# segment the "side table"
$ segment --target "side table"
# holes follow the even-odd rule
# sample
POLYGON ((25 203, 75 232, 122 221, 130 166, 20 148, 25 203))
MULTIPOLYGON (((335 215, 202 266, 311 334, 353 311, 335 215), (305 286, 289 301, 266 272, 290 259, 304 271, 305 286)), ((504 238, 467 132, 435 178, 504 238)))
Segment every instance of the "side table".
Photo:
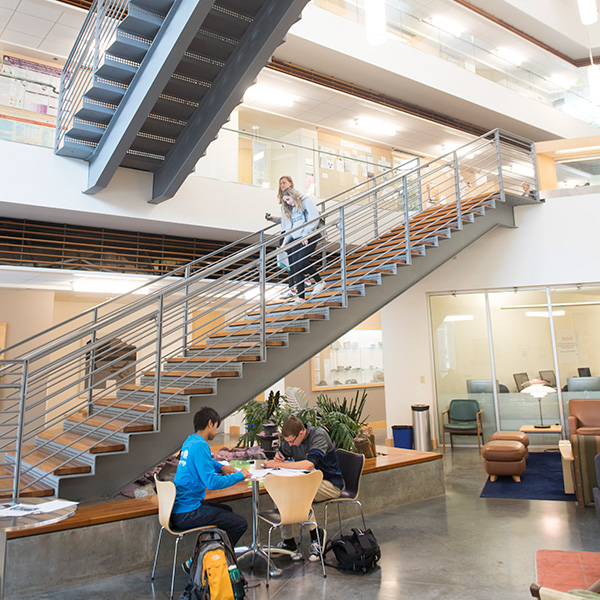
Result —
MULTIPOLYGON (((39 526, 52 524, 72 516, 77 511, 77 504, 70 504, 70 505, 47 512, 18 516, 0 517, 0 600, 4 598, 6 556, 6 540, 8 532, 17 531, 34 528, 39 526)), ((8 501, 0 504, 0 508, 5 508, 13 504, 41 505, 57 501, 57 498, 37 497, 23 497, 18 498, 14 501, 8 501)))

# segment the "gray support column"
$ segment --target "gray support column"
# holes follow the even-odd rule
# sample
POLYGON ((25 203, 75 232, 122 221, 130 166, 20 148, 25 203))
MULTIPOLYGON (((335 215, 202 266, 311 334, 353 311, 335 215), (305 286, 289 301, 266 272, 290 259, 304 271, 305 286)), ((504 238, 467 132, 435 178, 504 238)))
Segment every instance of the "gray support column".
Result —
POLYGON ((559 409, 559 419, 562 427, 561 438, 563 439, 567 439, 566 426, 563 403, 562 392, 560 385, 560 376, 558 356, 552 308, 550 292, 549 287, 545 288, 549 317, 549 321, 554 367, 557 383, 557 394, 559 409))
POLYGON ((485 301, 486 315, 488 334, 489 350, 491 371, 494 409, 496 430, 501 430, 501 421, 499 412, 498 391, 496 380, 495 357, 493 343, 493 338, 489 300, 489 295, 487 291, 485 293, 485 301))

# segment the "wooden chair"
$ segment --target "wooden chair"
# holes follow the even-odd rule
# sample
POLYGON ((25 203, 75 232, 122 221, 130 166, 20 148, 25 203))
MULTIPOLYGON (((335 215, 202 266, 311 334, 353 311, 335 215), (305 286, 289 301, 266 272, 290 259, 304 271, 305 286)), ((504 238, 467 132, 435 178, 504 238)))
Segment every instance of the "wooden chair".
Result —
MULTIPOLYGON (((298 524, 302 525, 311 524, 318 525, 311 506, 323 478, 322 471, 314 470, 307 474, 295 476, 286 476, 270 474, 264 479, 264 486, 275 505, 275 509, 261 511, 258 516, 270 526, 268 534, 268 550, 267 565, 271 564, 271 536, 273 529, 290 524, 298 524)), ((326 577, 323 552, 321 552, 321 560, 323 577, 326 577)), ((270 571, 267 567, 266 574, 266 586, 269 587, 270 571)), ((323 548, 317 526, 317 541, 323 550, 323 548)))
POLYGON ((328 509, 329 504, 337 504, 339 531, 340 538, 342 535, 342 528, 340 510, 340 504, 357 504, 359 507, 363 524, 363 531, 366 527, 362 506, 358 498, 360 490, 360 483, 365 461, 365 455, 351 452, 341 449, 337 449, 336 453, 345 484, 345 488, 339 498, 329 500, 325 501, 324 527, 327 531, 328 509))
POLYGON ((179 542, 185 535, 196 531, 216 529, 216 526, 205 526, 182 531, 177 531, 172 529, 170 523, 170 518, 176 495, 176 487, 172 481, 160 481, 155 474, 155 479, 158 501, 158 516, 161 527, 158 539, 151 579, 154 580, 157 561, 163 530, 167 530, 171 534, 176 536, 173 560, 170 594, 170 600, 174 599, 173 598, 175 571, 177 559, 178 546, 179 542))
POLYGON ((479 454, 481 454, 481 446, 485 443, 483 434, 482 419, 483 409, 480 409, 478 401, 473 399, 455 399, 450 402, 449 408, 442 412, 442 423, 443 451, 445 454, 445 434, 447 431, 450 435, 451 448, 453 448, 453 435, 477 435, 479 454), (445 414, 447 417, 448 423, 443 422, 445 414))

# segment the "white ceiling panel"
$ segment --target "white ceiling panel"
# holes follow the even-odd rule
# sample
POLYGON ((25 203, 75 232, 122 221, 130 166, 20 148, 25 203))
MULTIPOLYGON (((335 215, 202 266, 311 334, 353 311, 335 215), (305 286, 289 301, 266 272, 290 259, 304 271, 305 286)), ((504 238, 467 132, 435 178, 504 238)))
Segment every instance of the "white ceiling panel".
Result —
POLYGON ((28 34, 36 37, 43 38, 47 35, 53 26, 53 22, 37 17, 16 11, 6 27, 7 30, 28 34))
POLYGON ((41 37, 36 37, 28 34, 10 30, 6 28, 0 37, 0 39, 25 48, 37 48, 41 42, 43 38, 41 37))
POLYGON ((45 1, 21 0, 18 6, 18 12, 55 22, 56 22, 63 12, 61 8, 55 4, 51 4, 45 1))

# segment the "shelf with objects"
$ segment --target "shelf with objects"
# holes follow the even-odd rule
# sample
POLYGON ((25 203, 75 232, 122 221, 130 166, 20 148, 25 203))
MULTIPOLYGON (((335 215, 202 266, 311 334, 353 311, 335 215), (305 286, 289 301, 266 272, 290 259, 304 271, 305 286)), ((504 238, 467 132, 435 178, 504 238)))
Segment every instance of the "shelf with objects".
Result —
POLYGON ((384 387, 383 352, 382 334, 381 329, 370 329, 358 328, 350 331, 312 358, 312 390, 316 391, 336 389, 350 389, 358 387, 384 387))

